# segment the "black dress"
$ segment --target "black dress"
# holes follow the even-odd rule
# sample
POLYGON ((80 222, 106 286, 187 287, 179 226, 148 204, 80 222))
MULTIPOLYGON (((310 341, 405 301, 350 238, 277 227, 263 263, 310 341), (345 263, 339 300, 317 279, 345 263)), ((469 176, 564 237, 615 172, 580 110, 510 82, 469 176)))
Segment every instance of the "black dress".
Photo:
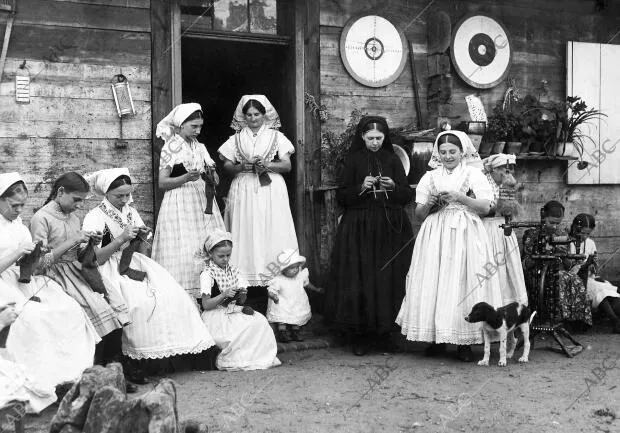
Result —
POLYGON ((405 295, 405 285, 414 246, 412 228, 404 207, 413 198, 413 191, 408 185, 403 166, 395 154, 383 148, 374 153, 365 148, 350 154, 347 158, 336 199, 345 208, 337 233, 331 259, 331 269, 326 296, 325 317, 327 323, 361 333, 383 334, 395 328, 395 320, 405 295), (395 190, 388 192, 388 198, 382 193, 364 193, 360 195, 364 178, 369 175, 376 176, 380 175, 390 177, 395 183, 395 190))

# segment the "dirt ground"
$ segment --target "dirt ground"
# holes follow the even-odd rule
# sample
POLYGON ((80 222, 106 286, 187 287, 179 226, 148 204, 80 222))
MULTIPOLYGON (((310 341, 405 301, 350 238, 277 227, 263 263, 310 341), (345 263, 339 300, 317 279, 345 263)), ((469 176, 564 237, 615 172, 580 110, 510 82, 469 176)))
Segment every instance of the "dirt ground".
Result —
MULTIPOLYGON (((545 348, 549 341, 538 341, 528 364, 520 365, 513 359, 506 368, 497 367, 497 344, 492 347, 491 367, 481 367, 456 361, 454 347, 442 358, 426 358, 423 353, 423 345, 411 345, 406 353, 391 355, 376 353, 357 358, 344 347, 281 354, 282 366, 270 370, 232 373, 215 371, 175 373, 170 376, 178 385, 178 408, 181 419, 193 419, 208 423, 210 432, 259 432, 263 433, 308 432, 394 433, 407 432, 620 432, 620 371, 620 335, 612 335, 606 327, 577 336, 586 349, 572 360, 545 348)), ((26 418, 26 432, 44 432, 57 407, 51 407, 39 416, 26 418)), ((474 348, 475 356, 482 357, 482 346, 474 348)), ((151 385, 141 386, 141 392, 149 392, 151 385)))

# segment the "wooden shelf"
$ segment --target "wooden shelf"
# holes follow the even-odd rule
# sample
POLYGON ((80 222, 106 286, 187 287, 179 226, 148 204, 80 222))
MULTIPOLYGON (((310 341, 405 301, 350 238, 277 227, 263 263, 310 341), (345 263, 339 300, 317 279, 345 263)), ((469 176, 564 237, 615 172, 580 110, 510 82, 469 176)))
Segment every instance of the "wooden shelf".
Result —
MULTIPOLYGON (((544 160, 573 161, 577 161, 578 159, 577 157, 569 156, 559 156, 539 155, 535 155, 521 154, 516 156, 516 160, 544 160)), ((481 159, 483 159, 492 155, 480 155, 481 159)))

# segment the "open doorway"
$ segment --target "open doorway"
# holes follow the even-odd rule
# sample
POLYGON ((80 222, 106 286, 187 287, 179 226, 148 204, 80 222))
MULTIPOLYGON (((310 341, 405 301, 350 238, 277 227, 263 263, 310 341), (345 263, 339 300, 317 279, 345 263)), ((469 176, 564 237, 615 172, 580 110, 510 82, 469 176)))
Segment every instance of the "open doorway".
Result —
MULTIPOLYGON (((211 156, 218 165, 218 172, 223 173, 222 164, 216 151, 234 131, 229 127, 238 102, 243 94, 265 94, 280 114, 282 125, 281 131, 292 141, 294 134, 294 121, 291 85, 290 68, 286 66, 290 54, 288 45, 233 41, 222 39, 195 37, 183 37, 181 43, 182 102, 197 102, 201 104, 205 115, 205 123, 198 140, 205 144, 211 156)), ((227 195, 232 179, 222 175, 222 181, 218 191, 218 204, 223 208, 221 198, 227 195)), ((285 178, 292 204, 294 188, 293 178, 290 172, 285 178)))

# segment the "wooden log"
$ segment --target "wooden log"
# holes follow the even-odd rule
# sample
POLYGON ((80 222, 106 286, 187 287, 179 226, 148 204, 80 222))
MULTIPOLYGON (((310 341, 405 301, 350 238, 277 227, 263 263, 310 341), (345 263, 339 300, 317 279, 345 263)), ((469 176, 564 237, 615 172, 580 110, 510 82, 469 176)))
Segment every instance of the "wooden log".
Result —
MULTIPOLYGON (((150 67, 114 67, 101 65, 58 63, 48 63, 37 61, 27 61, 26 66, 31 75, 30 90, 30 98, 64 98, 98 100, 112 98, 111 78, 118 73, 122 72, 128 79, 134 101, 151 101, 150 67)), ((23 59, 11 58, 7 60, 3 81, 0 84, 0 95, 13 98, 15 94, 15 75, 19 67, 23 63, 23 59)))
POLYGON ((129 1, 123 6, 102 5, 87 3, 78 4, 67 2, 51 0, 20 0, 18 13, 16 17, 16 24, 43 24, 49 26, 73 27, 87 29, 120 30, 130 32, 150 32, 149 9, 129 7, 129 1))
POLYGON ((150 8, 150 0, 54 0, 60 2, 64 2, 80 4, 85 4, 100 5, 111 6, 126 7, 148 9, 150 8))
POLYGON ((112 30, 91 29, 75 27, 58 27, 35 24, 21 24, 14 27, 8 52, 8 57, 57 63, 82 63, 126 65, 150 65, 151 49, 150 51, 151 35, 147 32, 131 32, 112 30))
POLYGON ((7 172, 16 171, 38 177, 41 181, 52 182, 63 173, 69 171, 76 171, 82 174, 106 168, 122 166, 128 166, 133 180, 138 183, 148 183, 152 181, 152 160, 143 156, 151 152, 151 140, 128 140, 128 147, 124 149, 115 149, 115 139, 94 139, 38 138, 27 139, 9 138, 0 138, 0 153, 3 157, 0 163, 0 172, 7 172))

